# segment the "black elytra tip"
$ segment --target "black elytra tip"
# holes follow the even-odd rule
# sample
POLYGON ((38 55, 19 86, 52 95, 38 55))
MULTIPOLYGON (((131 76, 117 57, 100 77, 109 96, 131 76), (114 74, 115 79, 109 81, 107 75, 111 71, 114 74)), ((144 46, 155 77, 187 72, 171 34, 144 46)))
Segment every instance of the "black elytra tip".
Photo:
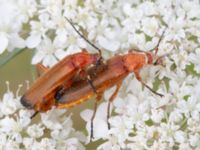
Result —
POLYGON ((33 105, 29 103, 27 99, 26 100, 25 96, 22 96, 20 100, 21 104, 28 109, 32 109, 33 107, 33 105))

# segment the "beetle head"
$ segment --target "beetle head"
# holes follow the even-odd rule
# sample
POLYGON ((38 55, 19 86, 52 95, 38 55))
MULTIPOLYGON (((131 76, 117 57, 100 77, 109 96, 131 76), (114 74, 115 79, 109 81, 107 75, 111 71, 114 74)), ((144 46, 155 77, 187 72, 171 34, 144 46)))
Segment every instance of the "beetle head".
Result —
POLYGON ((165 65, 163 63, 163 58, 169 55, 170 54, 166 54, 159 56, 157 56, 157 54, 151 52, 147 52, 149 53, 146 53, 148 64, 151 64, 156 66, 157 65, 163 65, 161 66, 165 65))

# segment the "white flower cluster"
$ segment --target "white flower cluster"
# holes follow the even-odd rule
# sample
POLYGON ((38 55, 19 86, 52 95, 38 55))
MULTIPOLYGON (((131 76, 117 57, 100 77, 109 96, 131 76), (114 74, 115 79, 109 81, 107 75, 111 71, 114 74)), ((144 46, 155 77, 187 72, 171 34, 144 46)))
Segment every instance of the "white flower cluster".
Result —
MULTIPOLYGON (((142 72, 144 81, 150 86, 158 87, 158 91, 165 96, 161 98, 151 93, 147 88, 142 88, 141 84, 130 76, 125 80, 118 96, 115 100, 112 112, 115 114, 108 120, 112 128, 108 130, 106 118, 107 103, 101 104, 98 108, 96 117, 94 123, 94 137, 97 139, 103 139, 107 141, 98 147, 99 150, 108 150, 129 149, 140 150, 147 149, 151 150, 160 149, 182 149, 180 150, 200 149, 200 81, 200 4, 199 0, 157 0, 153 1, 125 0, 84 0, 31 0, 27 1, 23 0, 0 0, 0 20, 0 54, 7 48, 8 49, 27 47, 31 49, 37 49, 32 61, 33 65, 41 61, 46 66, 52 66, 66 55, 79 51, 84 48, 91 51, 91 47, 77 34, 67 21, 66 17, 70 19, 75 23, 77 28, 93 43, 102 49, 103 54, 105 58, 109 58, 114 54, 125 53, 129 50, 135 48, 143 50, 148 50, 154 48, 158 41, 162 32, 166 27, 166 31, 159 47, 158 55, 167 55, 164 59, 165 66, 149 67, 145 68, 142 72)), ((69 141, 69 145, 81 145, 77 139, 69 139, 68 134, 75 131, 66 125, 71 124, 70 117, 66 118, 69 122, 62 121, 58 118, 62 118, 62 110, 58 115, 56 121, 51 121, 51 112, 42 115, 40 123, 30 125, 30 121, 27 116, 27 111, 23 110, 19 110, 18 104, 9 101, 7 96, 1 105, 2 117, 0 125, 3 143, 8 143, 17 147, 21 144, 25 147, 29 145, 40 148, 46 145, 55 148, 58 144, 69 141), (50 133, 51 138, 43 138, 41 142, 37 142, 44 134, 45 129, 50 133), (26 117, 26 122, 20 123, 20 118, 26 117), (61 129, 61 125, 66 127, 61 129), (18 115, 15 116, 16 111, 18 115)), ((90 119, 92 114, 92 110, 86 110, 81 115, 87 123, 87 129, 90 134, 90 119)), ((105 95, 106 100, 112 92, 108 91, 105 95)))
POLYGON ((28 0, 30 1, 22 0, 0 0, 0 42, 1 40, 0 49, 0 54, 4 52, 7 48, 8 51, 12 51, 15 48, 24 48, 26 45, 26 43, 24 39, 25 32, 24 28, 26 27, 22 26, 27 23, 28 23, 30 17, 34 17, 33 16, 37 9, 36 8, 36 4, 35 0, 28 0))
MULTIPOLYGON (((200 71, 199 73, 200 61, 199 49, 200 41, 200 1, 178 1, 158 0, 154 2, 136 2, 130 1, 126 2, 118 0, 119 1, 98 1, 99 5, 94 5, 98 11, 102 10, 103 14, 100 22, 106 19, 108 24, 107 27, 104 27, 103 37, 98 34, 96 38, 100 46, 108 50, 113 43, 112 50, 118 51, 127 50, 134 47, 145 50, 153 48, 157 42, 161 31, 165 25, 167 28, 159 48, 159 55, 168 54, 164 59, 165 63, 165 67, 146 67, 142 72, 144 81, 152 87, 157 84, 159 92, 164 94, 163 98, 158 97, 146 89, 141 87, 141 83, 134 79, 130 76, 122 87, 117 99, 115 99, 113 111, 115 115, 108 120, 112 128, 108 130, 106 118, 107 103, 104 103, 99 106, 94 123, 94 135, 96 139, 103 139, 107 141, 98 147, 99 150, 105 150, 110 149, 114 150, 121 149, 132 149, 136 150, 151 149, 153 150, 158 149, 166 150, 171 149, 191 150, 196 149, 200 149, 200 95, 200 71), (156 83, 157 80, 161 83, 156 83)), ((90 134, 90 120, 93 110, 87 110, 82 113, 83 118, 87 123, 87 129, 90 134)), ((107 100, 112 91, 108 91, 109 94, 104 95, 107 100)))
POLYGON ((33 112, 24 108, 20 102, 19 89, 16 93, 16 96, 11 92, 8 87, 8 91, 4 95, 2 99, 0 99, 0 149, 13 150, 67 150, 85 150, 85 149, 82 143, 84 143, 86 138, 81 132, 77 132, 73 127, 71 116, 66 114, 66 110, 57 110, 53 109, 45 113, 41 113, 35 118, 31 120, 30 118, 33 112))
MULTIPOLYGON (((143 90, 141 84, 136 80, 132 80, 130 85, 126 91, 129 94, 125 97, 121 95, 114 101, 114 109, 115 115, 110 118, 109 122, 111 126, 111 130, 108 130, 106 117, 107 103, 102 103, 97 110, 97 115, 94 122, 94 135, 96 139, 102 138, 107 141, 99 146, 98 145, 98 150, 105 150, 109 149, 116 150, 124 149, 141 150, 146 149, 153 150, 157 149, 162 150, 176 149, 185 150, 196 150, 200 149, 200 101, 200 82, 195 79, 187 78, 188 82, 193 83, 193 87, 191 84, 178 85, 175 81, 170 81, 170 87, 169 92, 174 94, 166 94, 164 98, 160 98, 153 95, 147 89, 143 90)), ((92 110, 86 110, 82 113, 82 117, 87 121, 87 129, 90 133, 90 121, 87 116, 92 116, 92 110)))

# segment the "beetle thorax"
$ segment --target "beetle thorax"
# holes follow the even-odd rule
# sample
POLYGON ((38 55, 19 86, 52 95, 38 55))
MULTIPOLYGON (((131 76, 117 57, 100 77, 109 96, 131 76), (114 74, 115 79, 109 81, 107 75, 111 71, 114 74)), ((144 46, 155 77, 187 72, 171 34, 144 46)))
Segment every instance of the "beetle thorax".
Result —
POLYGON ((148 64, 149 56, 146 55, 146 53, 140 52, 133 52, 126 54, 124 57, 124 66, 126 67, 128 71, 133 72, 137 70, 140 70, 144 65, 148 64))

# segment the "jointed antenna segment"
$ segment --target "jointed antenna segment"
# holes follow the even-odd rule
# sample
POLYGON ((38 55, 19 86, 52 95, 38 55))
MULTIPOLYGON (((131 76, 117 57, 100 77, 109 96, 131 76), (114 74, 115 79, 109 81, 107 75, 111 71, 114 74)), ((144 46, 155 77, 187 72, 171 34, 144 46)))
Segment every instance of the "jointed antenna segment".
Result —
POLYGON ((161 41, 162 41, 164 34, 167 28, 167 26, 163 31, 157 44, 153 49, 149 50, 150 51, 154 51, 155 49, 155 55, 157 55, 158 49, 159 46, 161 41))
POLYGON ((93 47, 98 50, 98 51, 101 57, 101 52, 100 48, 99 48, 92 43, 84 36, 80 33, 74 25, 74 24, 70 19, 66 18, 67 20, 73 28, 78 34, 80 37, 81 37, 93 47))

